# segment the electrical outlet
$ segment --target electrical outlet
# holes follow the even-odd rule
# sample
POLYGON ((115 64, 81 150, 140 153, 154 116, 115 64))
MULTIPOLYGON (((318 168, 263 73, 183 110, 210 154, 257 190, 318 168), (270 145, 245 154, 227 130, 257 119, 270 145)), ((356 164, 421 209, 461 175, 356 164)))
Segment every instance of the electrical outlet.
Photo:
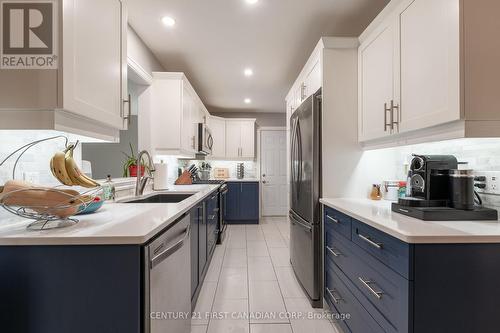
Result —
MULTIPOLYGON (((500 195, 500 171, 476 171, 474 173, 476 177, 481 176, 483 176, 487 179, 484 183, 486 185, 484 189, 476 188, 478 187, 475 188, 478 193, 495 194, 500 195)), ((477 183, 481 183, 483 182, 475 182, 477 183)))

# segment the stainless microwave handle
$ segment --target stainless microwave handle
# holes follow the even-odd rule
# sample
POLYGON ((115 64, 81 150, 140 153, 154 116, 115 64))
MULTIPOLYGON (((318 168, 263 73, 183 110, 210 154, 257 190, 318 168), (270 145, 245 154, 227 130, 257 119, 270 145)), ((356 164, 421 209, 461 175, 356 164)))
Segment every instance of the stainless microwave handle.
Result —
POLYGON ((150 267, 153 268, 159 264, 170 256, 183 246, 184 242, 188 239, 190 235, 191 227, 189 224, 185 230, 184 237, 168 248, 152 258, 150 261, 150 267))

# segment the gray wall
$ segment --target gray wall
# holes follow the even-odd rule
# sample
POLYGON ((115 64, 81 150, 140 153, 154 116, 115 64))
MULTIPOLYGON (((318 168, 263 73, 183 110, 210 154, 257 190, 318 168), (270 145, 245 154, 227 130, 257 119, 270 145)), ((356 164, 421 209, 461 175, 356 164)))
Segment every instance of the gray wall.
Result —
POLYGON ((216 113, 211 113, 212 115, 217 116, 229 118, 256 118, 257 125, 261 127, 286 127, 286 113, 270 113, 248 112, 218 112, 216 113))
POLYGON ((122 177, 122 167, 125 157, 122 153, 122 151, 130 155, 129 141, 134 148, 135 154, 137 154, 138 131, 137 130, 137 116, 132 116, 130 125, 128 131, 120 131, 120 143, 82 143, 82 160, 87 160, 91 162, 92 166, 92 176, 96 179, 104 179, 109 173, 114 178, 118 178, 122 177))
POLYGON ((127 57, 131 58, 140 65, 143 69, 149 73, 156 71, 164 71, 163 67, 155 56, 147 46, 137 34, 129 24, 127 34, 127 57))

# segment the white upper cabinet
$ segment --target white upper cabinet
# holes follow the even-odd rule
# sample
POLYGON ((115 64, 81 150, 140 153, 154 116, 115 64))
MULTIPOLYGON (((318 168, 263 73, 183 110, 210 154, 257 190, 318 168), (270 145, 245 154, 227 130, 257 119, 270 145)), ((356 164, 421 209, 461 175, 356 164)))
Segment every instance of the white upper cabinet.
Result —
POLYGON ((240 121, 241 127, 241 142, 240 147, 241 145, 240 157, 253 159, 255 156, 255 121, 252 120, 248 121, 240 121))
POLYGON ((497 36, 499 25, 496 14, 500 11, 500 2, 484 0, 392 0, 360 37, 361 44, 358 51, 359 62, 358 117, 358 137, 365 147, 379 147, 467 137, 495 137, 500 135, 500 99, 492 87, 500 85, 500 66, 497 61, 500 56, 500 41, 497 36))
POLYGON ((211 131, 214 143, 213 142, 212 153, 208 158, 218 159, 226 157, 226 123, 224 118, 217 117, 213 116, 209 116, 207 122, 208 126, 211 131))
POLYGON ((126 49, 124 45, 126 38, 124 29, 126 25, 122 14, 124 10, 122 1, 118 0, 103 1, 99 0, 65 0, 63 11, 63 55, 64 59, 63 82, 63 108, 82 116, 97 120, 114 128, 123 128, 123 116, 128 116, 128 103, 124 102, 127 98, 126 73, 126 49))
POLYGON ((397 28, 394 20, 388 20, 369 38, 359 47, 359 60, 358 64, 359 72, 359 127, 359 136, 361 140, 367 140, 384 137, 390 134, 394 131, 394 125, 391 121, 391 112, 386 109, 390 107, 391 101, 394 105, 397 93, 395 82, 397 78, 397 62, 395 58, 396 54, 395 50, 397 43, 396 36, 397 28))
POLYGON ((148 149, 157 155, 171 155, 185 157, 193 157, 197 152, 196 135, 197 123, 203 122, 208 113, 191 85, 183 73, 153 72, 153 84, 148 87, 144 93, 139 96, 139 125, 141 129, 146 129, 144 135, 149 137, 141 139, 145 144, 140 149, 148 149))
POLYGON ((453 121, 460 119, 460 51, 459 0, 415 0, 400 14, 401 48, 401 107, 400 132, 415 130, 453 121))
POLYGON ((226 119, 226 158, 231 159, 253 160, 255 157, 255 119, 226 119))
POLYGON ((116 140, 119 136, 119 130, 127 128, 130 107, 127 94, 127 59, 126 48, 127 20, 125 4, 119 0, 102 1, 98 0, 65 0, 57 3, 58 27, 57 31, 58 69, 0 69, 0 82, 0 128, 23 129, 54 129, 109 140, 116 140), (14 118, 10 115, 21 109, 25 112, 27 121, 18 117, 14 118), (49 122, 46 116, 51 113, 49 122), (16 123, 11 122, 16 118, 16 123))

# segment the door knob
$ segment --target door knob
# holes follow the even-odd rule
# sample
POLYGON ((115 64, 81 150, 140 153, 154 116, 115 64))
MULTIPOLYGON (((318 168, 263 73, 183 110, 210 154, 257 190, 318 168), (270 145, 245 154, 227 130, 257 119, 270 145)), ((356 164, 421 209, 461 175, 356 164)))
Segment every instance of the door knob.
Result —
POLYGON ((261 182, 264 184, 268 183, 264 180, 261 182))
POLYGON ((266 174, 261 175, 264 177, 266 177, 266 174))

